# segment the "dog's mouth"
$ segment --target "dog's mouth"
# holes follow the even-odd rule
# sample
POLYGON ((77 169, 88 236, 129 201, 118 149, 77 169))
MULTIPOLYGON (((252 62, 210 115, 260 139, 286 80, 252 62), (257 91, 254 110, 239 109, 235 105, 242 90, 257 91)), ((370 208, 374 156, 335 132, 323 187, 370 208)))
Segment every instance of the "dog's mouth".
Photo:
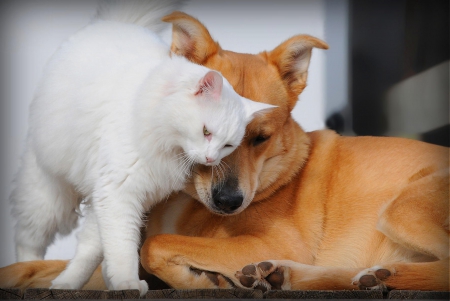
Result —
POLYGON ((251 192, 251 189, 245 189, 241 186, 247 187, 249 185, 241 185, 239 178, 239 173, 236 166, 232 164, 226 164, 227 168, 217 169, 212 169, 203 165, 198 165, 193 170, 193 176, 184 188, 184 192, 203 204, 211 213, 222 216, 236 215, 243 211, 251 202, 254 196, 251 192))
POLYGON ((246 208, 249 202, 244 192, 240 189, 238 180, 234 177, 229 177, 224 180, 215 183, 211 183, 210 189, 203 187, 196 187, 196 189, 199 199, 212 213, 224 216, 238 214, 246 208))
POLYGON ((241 190, 236 188, 224 185, 226 186, 220 187, 216 187, 212 189, 211 200, 211 208, 216 214, 225 215, 230 215, 235 214, 239 212, 244 202, 244 196, 241 190))

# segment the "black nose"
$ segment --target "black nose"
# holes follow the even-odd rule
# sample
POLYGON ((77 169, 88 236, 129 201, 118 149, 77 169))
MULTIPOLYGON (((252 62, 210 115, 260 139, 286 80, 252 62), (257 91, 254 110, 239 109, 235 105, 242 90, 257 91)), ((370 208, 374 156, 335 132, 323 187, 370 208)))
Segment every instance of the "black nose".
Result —
POLYGON ((213 194, 212 194, 215 207, 222 213, 230 214, 236 211, 242 204, 244 199, 242 193, 239 189, 225 185, 226 186, 215 188, 213 190, 213 194))

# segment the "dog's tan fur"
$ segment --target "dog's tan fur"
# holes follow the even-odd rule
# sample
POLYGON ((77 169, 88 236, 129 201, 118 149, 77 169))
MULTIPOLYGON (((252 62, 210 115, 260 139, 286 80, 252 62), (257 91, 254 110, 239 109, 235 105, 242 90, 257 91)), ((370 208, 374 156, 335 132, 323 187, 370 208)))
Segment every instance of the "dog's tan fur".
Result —
MULTIPOLYGON (((326 49, 327 45, 318 39, 304 35, 292 37, 272 51, 253 55, 222 50, 202 24, 188 15, 177 12, 164 18, 173 24, 173 51, 195 62, 220 71, 240 94, 251 99, 280 106, 269 114, 257 117, 247 128, 247 133, 240 147, 224 161, 223 168, 212 173, 209 167, 198 166, 191 181, 183 192, 172 196, 170 200, 152 209, 147 227, 147 238, 141 250, 141 260, 144 268, 175 288, 260 287, 290 289, 333 289, 386 288, 424 290, 449 290, 449 149, 416 141, 398 138, 342 137, 328 130, 305 133, 289 114, 306 85, 307 70, 313 47, 326 49), (215 186, 226 187, 237 181, 233 188, 243 192, 245 210, 236 216, 216 216, 194 199, 213 200, 212 191, 215 186)), ((45 287, 64 269, 65 263, 58 261, 17 263, 0 270, 0 287, 45 287)), ((84 288, 105 289, 99 269, 84 288)))

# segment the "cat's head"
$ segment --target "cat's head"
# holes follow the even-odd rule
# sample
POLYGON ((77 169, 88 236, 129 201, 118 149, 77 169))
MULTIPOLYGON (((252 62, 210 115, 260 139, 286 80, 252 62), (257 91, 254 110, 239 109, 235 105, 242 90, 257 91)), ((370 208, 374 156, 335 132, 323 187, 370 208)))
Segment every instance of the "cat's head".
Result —
POLYGON ((240 143, 244 135, 247 124, 251 122, 256 115, 276 107, 271 105, 252 101, 237 94, 229 83, 217 71, 206 71, 206 73, 199 79, 193 90, 189 90, 191 105, 186 107, 185 116, 185 122, 178 130, 181 134, 180 145, 191 162, 212 166, 219 164, 221 159, 233 152, 240 143))

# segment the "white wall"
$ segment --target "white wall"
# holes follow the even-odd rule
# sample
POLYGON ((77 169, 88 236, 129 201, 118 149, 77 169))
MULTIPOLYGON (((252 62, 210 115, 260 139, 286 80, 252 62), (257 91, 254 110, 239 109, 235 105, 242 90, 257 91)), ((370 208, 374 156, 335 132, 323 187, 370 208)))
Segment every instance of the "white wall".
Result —
MULTIPOLYGON (((13 222, 7 200, 11 190, 11 181, 17 169, 27 130, 28 107, 44 64, 61 42, 72 33, 87 24, 94 12, 97 1, 19 0, 9 2, 1 7, 1 84, 0 96, 2 107, 1 111, 2 149, 1 161, 2 165, 0 215, 0 267, 14 262, 13 231, 13 222)), ((306 33, 325 40, 325 0, 289 1, 285 0, 271 1, 219 1, 193 0, 186 5, 184 11, 198 18, 206 25, 213 37, 226 49, 238 52, 256 53, 265 50, 271 50, 289 37, 297 34, 306 33)), ((310 68, 308 86, 302 95, 301 100, 293 112, 294 116, 306 130, 323 129, 325 114, 325 61, 326 51, 314 50, 310 68)), ((57 241, 49 250, 46 258, 71 258, 74 253, 76 242, 73 235, 65 239, 57 241)), ((165 39, 170 38, 169 31, 165 39)))
POLYGON ((349 86, 348 82, 349 76, 349 40, 348 36, 349 18, 349 0, 325 0, 325 29, 326 41, 330 46, 330 50, 326 52, 326 70, 325 74, 326 80, 326 92, 325 113, 327 118, 334 113, 342 111, 348 107, 349 95, 349 86))

